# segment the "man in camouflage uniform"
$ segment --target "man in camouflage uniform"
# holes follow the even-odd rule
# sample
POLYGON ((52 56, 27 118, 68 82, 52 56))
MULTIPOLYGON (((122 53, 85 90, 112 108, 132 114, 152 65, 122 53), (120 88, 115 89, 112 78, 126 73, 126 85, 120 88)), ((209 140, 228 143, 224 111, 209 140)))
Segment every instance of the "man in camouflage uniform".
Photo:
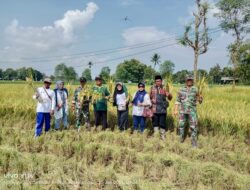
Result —
POLYGON ((177 98, 175 105, 174 113, 177 117, 179 111, 179 126, 180 138, 180 142, 184 142, 184 132, 185 122, 189 120, 190 129, 192 133, 191 132, 192 140, 192 145, 193 147, 197 147, 197 122, 198 124, 197 115, 197 108, 196 110, 197 101, 202 104, 202 97, 198 95, 198 91, 197 87, 193 86, 193 80, 194 80, 192 75, 188 75, 186 78, 186 86, 181 88, 178 93, 177 98))
POLYGON ((87 81, 86 78, 82 77, 80 79, 80 86, 75 90, 72 102, 72 106, 75 113, 76 121, 76 126, 78 129, 79 130, 81 125, 83 124, 83 120, 85 123, 87 128, 89 129, 90 127, 90 120, 89 103, 91 102, 84 97, 80 97, 81 95, 81 93, 84 88, 87 81))

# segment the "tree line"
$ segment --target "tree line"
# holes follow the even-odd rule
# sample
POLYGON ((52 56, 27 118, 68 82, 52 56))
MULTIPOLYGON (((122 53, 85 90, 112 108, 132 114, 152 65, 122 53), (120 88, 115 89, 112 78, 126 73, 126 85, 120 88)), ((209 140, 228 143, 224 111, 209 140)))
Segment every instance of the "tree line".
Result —
MULTIPOLYGON (((99 74, 106 82, 111 78, 116 81, 136 83, 140 81, 144 81, 150 84, 153 82, 153 77, 158 74, 159 74, 164 78, 171 80, 175 83, 185 83, 185 76, 188 74, 193 74, 193 71, 189 70, 181 70, 174 73, 175 65, 171 60, 168 60, 161 62, 161 58, 159 54, 154 54, 151 59, 152 65, 147 65, 136 59, 125 60, 121 63, 117 65, 116 70, 112 75, 111 70, 109 66, 102 67, 102 68, 99 74)), ((217 84, 221 83, 221 77, 232 77, 236 76, 241 84, 250 84, 250 56, 249 52, 250 48, 250 43, 246 43, 240 50, 240 64, 235 71, 233 67, 229 67, 229 66, 221 68, 219 64, 217 64, 210 68, 210 70, 198 69, 197 72, 197 78, 205 77, 209 83, 213 84, 217 84)), ((80 77, 85 77, 89 81, 93 80, 91 73, 91 67, 87 68, 83 70, 79 77, 77 73, 73 67, 68 67, 65 63, 61 63, 56 66, 54 72, 50 77, 54 80, 75 81, 80 77)), ((34 80, 39 81, 46 75, 32 68, 27 68, 23 67, 15 70, 10 68, 4 70, 0 69, 0 78, 4 80, 24 80, 32 74, 34 80)))
POLYGON ((24 67, 17 69, 9 68, 5 70, 1 69, 0 70, 0 80, 26 80, 26 77, 30 77, 32 74, 32 76, 35 81, 39 81, 43 79, 45 75, 46 74, 42 73, 39 71, 30 67, 29 68, 24 67))

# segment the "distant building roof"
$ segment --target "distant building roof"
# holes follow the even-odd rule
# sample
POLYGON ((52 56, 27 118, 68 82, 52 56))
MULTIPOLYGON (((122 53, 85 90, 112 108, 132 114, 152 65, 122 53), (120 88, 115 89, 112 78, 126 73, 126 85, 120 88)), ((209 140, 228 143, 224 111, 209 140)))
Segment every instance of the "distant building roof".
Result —
POLYGON ((238 80, 238 78, 233 79, 235 78, 233 77, 221 77, 221 81, 229 81, 238 80))

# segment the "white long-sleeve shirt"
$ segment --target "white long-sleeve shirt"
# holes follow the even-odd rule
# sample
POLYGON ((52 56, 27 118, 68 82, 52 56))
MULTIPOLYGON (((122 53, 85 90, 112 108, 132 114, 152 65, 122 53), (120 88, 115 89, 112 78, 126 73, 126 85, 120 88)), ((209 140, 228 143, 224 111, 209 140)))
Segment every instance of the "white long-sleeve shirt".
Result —
MULTIPOLYGON (((145 106, 139 106, 133 105, 132 115, 138 116, 142 116, 143 115, 144 107, 145 106)), ((151 103, 151 102, 148 92, 144 97, 143 104, 149 106, 153 105, 151 103)), ((133 100, 134 98, 136 94, 136 92, 133 97, 133 100)))
MULTIPOLYGON (((46 89, 46 90, 48 94, 48 95, 47 95, 45 91, 45 87, 40 87, 37 89, 38 95, 39 93, 40 99, 42 101, 38 101, 37 104, 36 112, 49 113, 52 109, 52 103, 54 100, 54 91, 50 89, 46 89), (47 96, 49 95, 51 97, 51 101, 50 98, 47 96)), ((35 96, 34 98, 36 98, 35 96)))

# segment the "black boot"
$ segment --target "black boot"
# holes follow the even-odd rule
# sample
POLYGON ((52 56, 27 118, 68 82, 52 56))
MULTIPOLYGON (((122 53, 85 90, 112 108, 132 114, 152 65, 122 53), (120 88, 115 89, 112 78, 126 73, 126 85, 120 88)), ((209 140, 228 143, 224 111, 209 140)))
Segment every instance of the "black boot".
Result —
POLYGON ((192 146, 193 148, 197 148, 197 141, 196 137, 192 137, 192 141, 191 139, 192 146))

